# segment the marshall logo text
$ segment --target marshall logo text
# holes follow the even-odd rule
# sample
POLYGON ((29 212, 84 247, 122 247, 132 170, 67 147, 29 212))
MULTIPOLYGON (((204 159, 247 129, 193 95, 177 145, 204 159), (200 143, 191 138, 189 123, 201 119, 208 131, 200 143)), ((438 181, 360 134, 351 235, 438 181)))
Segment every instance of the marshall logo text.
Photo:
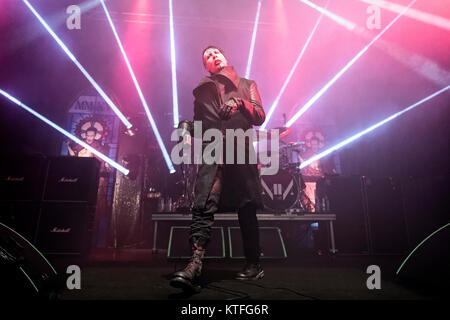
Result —
POLYGON ((9 176, 4 180, 7 181, 19 181, 21 182, 25 180, 25 177, 13 177, 9 176))
POLYGON ((68 183, 74 183, 78 182, 78 178, 71 178, 63 177, 57 182, 68 183))
POLYGON ((54 227, 54 228, 50 230, 50 232, 55 233, 68 233, 72 230, 71 229, 70 227, 66 228, 62 228, 54 227))

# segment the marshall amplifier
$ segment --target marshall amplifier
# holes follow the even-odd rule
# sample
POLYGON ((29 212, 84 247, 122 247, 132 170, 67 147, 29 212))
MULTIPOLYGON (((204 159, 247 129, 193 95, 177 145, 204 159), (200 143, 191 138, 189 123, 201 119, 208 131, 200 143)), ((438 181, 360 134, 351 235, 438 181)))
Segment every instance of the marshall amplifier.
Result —
POLYGON ((42 196, 43 184, 45 176, 46 164, 46 159, 41 156, 23 156, 19 157, 11 157, 3 159, 3 163, 0 167, 0 202, 30 202, 39 201, 42 196))
POLYGON ((57 203, 59 204, 44 204, 41 210, 41 214, 37 230, 36 243, 38 248, 47 254, 64 254, 85 255, 89 251, 91 240, 95 207, 79 204, 57 203))
POLYGON ((97 193, 99 178, 100 162, 94 158, 66 157, 54 157, 49 159, 47 175, 44 191, 43 202, 75 202, 95 205, 97 198, 97 193))

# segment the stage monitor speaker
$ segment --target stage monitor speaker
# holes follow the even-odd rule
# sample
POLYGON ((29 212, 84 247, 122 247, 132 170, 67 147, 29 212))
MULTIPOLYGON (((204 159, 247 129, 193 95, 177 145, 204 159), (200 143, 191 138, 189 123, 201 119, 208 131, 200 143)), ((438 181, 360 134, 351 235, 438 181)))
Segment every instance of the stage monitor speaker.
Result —
POLYGON ((82 204, 76 204, 61 203, 57 204, 46 204, 42 205, 41 214, 37 230, 36 243, 37 247, 45 253, 50 254, 85 255, 89 252, 91 241, 93 225, 95 207, 82 204))
MULTIPOLYGON (((189 240, 190 227, 182 226, 173 226, 170 231, 169 242, 167 256, 168 258, 172 258, 187 259, 191 257, 192 253, 190 244, 188 238, 189 240)), ((205 253, 205 258, 225 258, 225 243, 223 227, 212 227, 211 237, 207 249, 205 253)))
POLYGON ((338 253, 349 254, 369 254, 368 228, 365 213, 365 207, 364 186, 362 178, 358 176, 351 176, 347 177, 339 176, 326 177, 325 184, 325 191, 329 200, 330 209, 330 213, 336 214, 336 220, 334 224, 335 238, 338 253))
POLYGON ((397 184, 390 178, 375 178, 365 177, 365 187, 367 203, 367 213, 369 229, 370 246, 369 250, 371 254, 402 254, 406 252, 408 248, 408 241, 401 194, 401 186, 397 184))
POLYGON ((77 202, 95 205, 97 198, 97 194, 99 179, 100 162, 95 158, 71 157, 53 157, 49 159, 48 170, 44 192, 43 201, 48 202, 77 202))
POLYGON ((427 293, 428 297, 440 297, 449 296, 450 280, 450 224, 447 219, 447 224, 442 225, 423 237, 419 243, 415 243, 413 248, 409 254, 405 254, 404 259, 397 270, 396 274, 405 286, 413 288, 427 293))
POLYGON ((29 241, 33 243, 35 242, 36 233, 40 212, 40 205, 32 203, 23 202, 13 203, 7 203, 0 205, 0 222, 1 222, 22 235, 29 241))
POLYGON ((2 166, 0 166, 0 202, 18 202, 16 201, 25 202, 41 201, 40 200, 42 196, 43 184, 45 176, 46 166, 46 159, 42 156, 20 156, 16 157, 7 157, 2 160, 2 166))
POLYGON ((61 288, 55 268, 51 264, 42 253, 37 250, 28 240, 18 233, 4 224, 0 223, 0 277, 1 289, 7 299, 18 301, 28 298, 39 298, 45 300, 51 300, 56 299, 58 290, 61 288))
MULTIPOLYGON (((281 231, 278 227, 260 227, 259 230, 260 245, 261 255, 261 259, 276 259, 287 258, 287 254, 281 231)), ((238 259, 245 258, 243 248, 242 236, 241 231, 239 227, 228 227, 228 234, 230 253, 230 257, 238 259)))

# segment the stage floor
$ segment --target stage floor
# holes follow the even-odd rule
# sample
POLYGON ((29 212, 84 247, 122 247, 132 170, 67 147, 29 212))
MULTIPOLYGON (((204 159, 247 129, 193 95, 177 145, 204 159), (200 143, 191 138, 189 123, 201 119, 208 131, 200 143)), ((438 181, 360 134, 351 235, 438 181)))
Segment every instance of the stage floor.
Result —
POLYGON ((69 257, 51 257, 50 259, 60 273, 65 275, 67 266, 77 264, 81 269, 81 290, 62 290, 60 296, 62 300, 222 300, 246 299, 263 300, 414 300, 442 298, 443 293, 439 291, 425 290, 405 285, 396 279, 395 271, 402 262, 403 256, 369 256, 357 255, 351 256, 329 255, 319 256, 312 252, 308 252, 293 258, 282 260, 263 260, 262 265, 265 271, 265 278, 258 281, 244 282, 233 279, 234 273, 241 269, 244 261, 231 259, 215 260, 207 260, 204 264, 204 270, 201 281, 203 289, 199 294, 186 295, 171 287, 168 280, 173 272, 184 267, 186 261, 168 260, 164 251, 154 254, 148 249, 126 249, 119 250, 107 249, 94 252, 84 261, 69 257), (381 268, 381 290, 368 290, 366 283, 367 279, 370 275, 366 273, 367 266, 376 264, 381 268))

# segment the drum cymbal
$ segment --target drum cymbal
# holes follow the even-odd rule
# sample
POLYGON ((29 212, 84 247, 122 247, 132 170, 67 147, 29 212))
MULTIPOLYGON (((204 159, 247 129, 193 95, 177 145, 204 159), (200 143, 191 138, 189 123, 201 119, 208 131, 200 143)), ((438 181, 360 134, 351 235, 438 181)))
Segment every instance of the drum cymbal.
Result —
POLYGON ((287 143, 288 146, 294 148, 303 147, 306 143, 307 142, 299 141, 297 142, 291 142, 287 143))

